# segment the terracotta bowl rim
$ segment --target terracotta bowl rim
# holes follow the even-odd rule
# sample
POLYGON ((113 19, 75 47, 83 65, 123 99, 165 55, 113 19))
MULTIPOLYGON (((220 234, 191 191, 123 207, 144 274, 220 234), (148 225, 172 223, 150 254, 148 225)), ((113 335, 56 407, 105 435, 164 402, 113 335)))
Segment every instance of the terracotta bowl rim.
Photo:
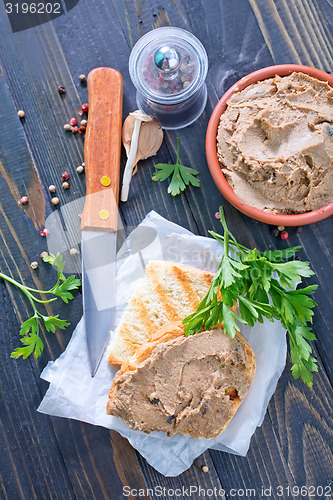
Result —
POLYGON ((323 207, 316 210, 299 214, 290 215, 278 214, 272 214, 248 205, 240 200, 236 195, 223 174, 220 167, 217 156, 217 143, 216 139, 218 126, 221 114, 226 110, 226 103, 233 93, 242 90, 252 83, 270 78, 276 75, 285 76, 294 72, 302 72, 318 79, 322 81, 327 82, 333 87, 333 76, 321 70, 308 66, 293 64, 283 64, 266 67, 255 71, 243 77, 232 86, 226 92, 219 101, 214 109, 208 124, 206 136, 206 155, 209 168, 214 181, 220 191, 227 200, 236 208, 241 212, 256 220, 272 225, 297 226, 313 223, 325 219, 333 214, 333 201, 323 207))

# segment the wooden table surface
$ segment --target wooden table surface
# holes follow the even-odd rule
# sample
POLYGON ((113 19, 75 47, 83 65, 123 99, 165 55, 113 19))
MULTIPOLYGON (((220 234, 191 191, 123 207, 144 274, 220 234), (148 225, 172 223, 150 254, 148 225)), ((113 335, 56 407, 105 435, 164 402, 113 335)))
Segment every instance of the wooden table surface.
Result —
MULTIPOLYGON (((157 157, 143 162, 132 182, 129 201, 119 207, 127 226, 135 226, 151 209, 198 234, 206 236, 209 229, 220 230, 214 214, 222 203, 225 207, 231 230, 243 244, 264 249, 303 245, 302 258, 310 261, 316 277, 308 281, 318 283, 314 327, 317 340, 313 346, 320 367, 312 390, 292 378, 289 358, 262 425, 254 434, 246 458, 211 450, 204 453, 191 468, 176 478, 167 478, 157 473, 117 432, 62 418, 52 418, 35 412, 49 385, 38 377, 48 361, 56 359, 64 350, 82 313, 82 297, 79 292, 70 304, 47 309, 70 320, 71 326, 64 332, 43 334, 45 349, 40 359, 12 360, 9 355, 19 343, 19 325, 29 315, 29 306, 18 291, 0 280, 1 422, 0 427, 0 499, 126 499, 123 486, 136 490, 157 487, 174 488, 185 487, 218 488, 212 498, 220 498, 218 490, 225 489, 225 498, 324 498, 332 485, 332 325, 333 321, 332 272, 332 218, 306 227, 299 232, 290 227, 288 241, 273 237, 269 226, 255 221, 239 213, 222 198, 208 171, 204 147, 206 127, 213 108, 226 89, 243 76, 256 69, 274 64, 301 63, 331 72, 333 59, 332 41, 333 9, 332 0, 163 0, 81 0, 74 8, 57 19, 37 27, 13 34, 2 1, 0 8, 0 270, 40 290, 53 284, 54 271, 39 258, 47 243, 38 233, 45 225, 45 220, 55 209, 50 201, 49 184, 56 184, 61 205, 82 197, 85 191, 85 178, 75 170, 83 160, 83 136, 65 133, 63 126, 87 98, 87 88, 77 77, 99 66, 110 66, 120 71, 124 79, 124 117, 136 108, 135 91, 128 74, 128 60, 131 49, 139 37, 154 27, 169 24, 190 30, 204 43, 209 59, 207 107, 199 120, 188 128, 167 132, 157 157), (173 199, 166 191, 166 183, 152 183, 153 162, 175 160, 177 135, 180 140, 182 162, 200 171, 201 188, 191 188, 173 199), (61 171, 70 172, 70 190, 61 190, 61 171), (22 195, 28 195, 30 202, 25 209, 17 203, 22 195), (67 95, 59 96, 56 88, 65 85, 67 95), (23 121, 18 118, 17 109, 24 109, 26 116, 23 121), (40 261, 40 268, 33 272, 29 263, 40 261), (301 486, 309 487, 308 493, 296 493, 301 486), (201 470, 201 465, 208 465, 208 474, 201 470)), ((145 498, 159 498, 157 489, 145 494, 145 498)), ((201 496, 192 489, 192 499, 201 496)), ((170 491, 163 498, 174 498, 170 491)), ((122 170, 126 160, 122 151, 122 170)))

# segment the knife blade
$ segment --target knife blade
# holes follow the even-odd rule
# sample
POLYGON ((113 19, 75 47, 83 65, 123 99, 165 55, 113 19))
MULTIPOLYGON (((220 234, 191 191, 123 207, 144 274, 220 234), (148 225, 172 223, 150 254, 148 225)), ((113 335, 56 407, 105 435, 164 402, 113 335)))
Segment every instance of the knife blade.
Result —
POLYGON ((115 313, 116 289, 115 291, 118 207, 121 143, 123 86, 122 78, 119 72, 113 69, 104 67, 92 70, 87 77, 89 105, 89 113, 85 139, 84 155, 85 161, 86 187, 86 196, 81 222, 82 237, 81 242, 82 264, 83 302, 85 328, 92 377, 96 373, 105 348, 109 332, 112 327, 115 313))

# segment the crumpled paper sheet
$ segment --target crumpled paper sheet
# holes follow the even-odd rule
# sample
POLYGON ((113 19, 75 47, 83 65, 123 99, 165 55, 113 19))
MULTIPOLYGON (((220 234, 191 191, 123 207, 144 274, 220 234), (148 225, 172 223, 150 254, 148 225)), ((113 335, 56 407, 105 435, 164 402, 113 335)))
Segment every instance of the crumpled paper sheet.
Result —
MULTIPOLYGON (((107 364, 107 348, 95 377, 91 378, 84 328, 83 319, 80 320, 65 351, 55 362, 49 362, 40 376, 51 384, 37 411, 51 415, 70 418, 116 430, 129 441, 154 468, 165 476, 177 476, 190 467, 194 459, 209 448, 245 456, 250 444, 251 437, 257 427, 261 425, 270 399, 285 365, 286 357, 286 334, 279 321, 272 323, 265 320, 263 325, 257 324, 252 328, 242 328, 242 333, 251 344, 256 356, 256 373, 250 390, 226 430, 214 439, 196 439, 183 435, 168 436, 163 432, 153 432, 149 435, 139 431, 133 431, 122 420, 106 414, 106 404, 113 377, 116 371, 107 364)), ((213 239, 194 235, 185 229, 168 221, 152 210, 135 230, 139 239, 144 227, 148 226, 156 230, 156 237, 150 245, 142 250, 141 256, 137 253, 121 260, 118 265, 117 288, 118 309, 115 325, 120 321, 127 302, 144 273, 142 257, 147 265, 149 260, 162 259, 178 262, 215 272, 222 255, 223 249, 222 245, 213 239)))

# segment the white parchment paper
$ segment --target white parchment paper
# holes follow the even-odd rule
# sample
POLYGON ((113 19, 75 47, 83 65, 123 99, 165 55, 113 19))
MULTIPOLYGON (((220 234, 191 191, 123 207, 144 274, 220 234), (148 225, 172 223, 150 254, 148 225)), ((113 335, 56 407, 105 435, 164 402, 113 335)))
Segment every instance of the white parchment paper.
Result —
MULTIPOLYGON (((258 324, 252 328, 242 329, 242 333, 251 344, 256 356, 256 373, 250 390, 226 430, 214 439, 196 439, 182 435, 168 436, 163 432, 154 432, 148 435, 140 431, 133 431, 122 420, 106 414, 106 406, 111 383, 116 370, 107 365, 107 349, 95 377, 91 377, 84 329, 83 319, 80 320, 65 351, 55 362, 49 362, 40 376, 51 384, 37 411, 51 415, 76 419, 115 430, 128 439, 132 446, 138 450, 155 469, 166 476, 177 476, 192 465, 193 460, 209 447, 214 449, 245 456, 250 444, 251 437, 257 426, 261 425, 270 399, 285 365, 286 357, 286 334, 279 321, 272 323, 265 320, 263 325, 258 324)), ((223 251, 222 245, 213 239, 194 235, 185 229, 168 221, 152 210, 131 236, 141 238, 146 227, 154 228, 156 236, 152 242, 141 251, 127 257, 120 250, 116 283, 118 304, 115 325, 119 323, 128 300, 144 274, 143 260, 147 265, 149 260, 164 259, 186 264, 215 273, 223 251)))

